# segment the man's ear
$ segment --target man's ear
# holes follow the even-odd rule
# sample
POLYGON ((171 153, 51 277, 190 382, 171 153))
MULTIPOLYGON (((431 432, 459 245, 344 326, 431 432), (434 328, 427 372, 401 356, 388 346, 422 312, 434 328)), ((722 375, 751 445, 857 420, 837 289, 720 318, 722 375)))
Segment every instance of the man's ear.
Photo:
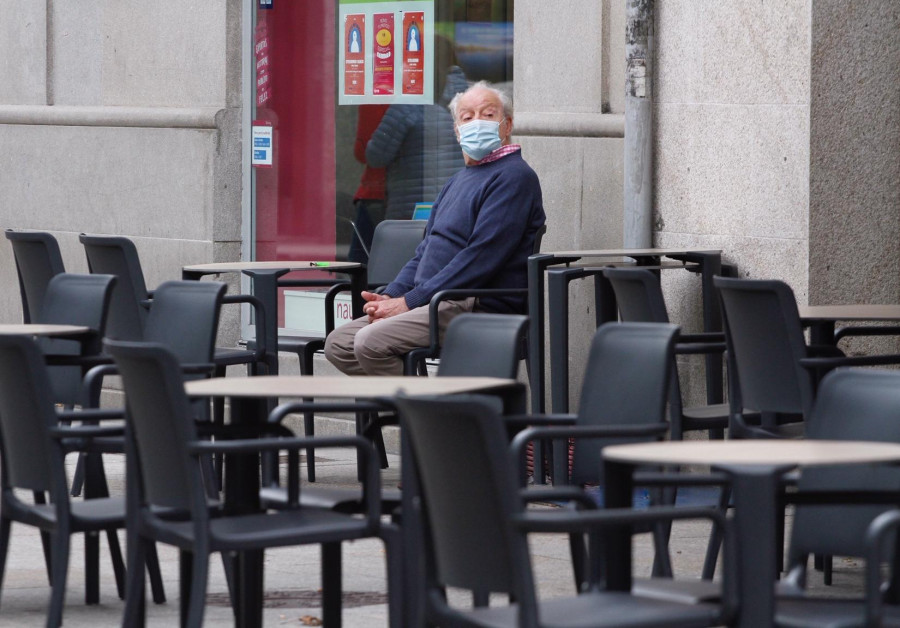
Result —
POLYGON ((513 127, 513 119, 510 117, 505 118, 505 119, 507 123, 507 127, 508 129, 506 139, 507 143, 509 141, 512 135, 513 127))

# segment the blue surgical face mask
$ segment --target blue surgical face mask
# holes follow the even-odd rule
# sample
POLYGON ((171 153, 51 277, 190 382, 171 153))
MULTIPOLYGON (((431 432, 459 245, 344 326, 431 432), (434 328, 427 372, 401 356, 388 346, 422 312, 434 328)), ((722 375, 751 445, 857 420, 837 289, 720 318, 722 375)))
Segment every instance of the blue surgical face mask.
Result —
POLYGON ((479 161, 502 145, 499 133, 499 122, 479 119, 458 126, 459 142, 464 153, 475 161, 479 161))

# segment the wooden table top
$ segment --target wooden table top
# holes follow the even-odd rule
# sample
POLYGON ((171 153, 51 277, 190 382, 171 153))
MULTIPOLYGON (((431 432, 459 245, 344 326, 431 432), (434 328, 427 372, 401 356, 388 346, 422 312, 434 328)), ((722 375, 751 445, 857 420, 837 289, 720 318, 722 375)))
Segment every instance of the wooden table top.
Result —
POLYGON ((188 395, 194 396, 266 398, 284 397, 331 398, 366 398, 389 397, 402 393, 413 396, 473 393, 514 386, 519 382, 511 379, 480 377, 409 377, 405 376, 387 377, 361 376, 258 376, 254 377, 225 377, 185 382, 185 389, 188 395))
POLYGON ((682 465, 698 464, 716 466, 749 465, 772 466, 803 466, 889 462, 900 461, 900 444, 856 441, 796 440, 732 440, 728 441, 670 441, 610 446, 604 448, 603 457, 612 461, 638 464, 659 464, 682 465))
POLYGON ((287 269, 291 271, 312 270, 331 270, 360 268, 361 264, 354 262, 295 260, 284 260, 282 261, 254 261, 211 263, 185 266, 183 270, 189 272, 218 273, 226 273, 241 272, 247 270, 274 270, 287 269))
POLYGON ((868 321, 885 321, 900 320, 900 305, 888 304, 851 304, 847 305, 828 305, 798 306, 801 319, 809 321, 818 320, 845 320, 868 321))
POLYGON ((72 335, 79 335, 89 333, 91 328, 84 326, 69 325, 20 323, 22 324, 0 324, 0 334, 5 335, 57 336, 72 335))
POLYGON ((546 254, 563 257, 636 257, 659 256, 678 255, 694 253, 704 253, 719 254, 723 251, 721 249, 699 248, 688 248, 660 248, 656 249, 652 248, 642 249, 610 249, 588 250, 558 251, 549 252, 546 254))

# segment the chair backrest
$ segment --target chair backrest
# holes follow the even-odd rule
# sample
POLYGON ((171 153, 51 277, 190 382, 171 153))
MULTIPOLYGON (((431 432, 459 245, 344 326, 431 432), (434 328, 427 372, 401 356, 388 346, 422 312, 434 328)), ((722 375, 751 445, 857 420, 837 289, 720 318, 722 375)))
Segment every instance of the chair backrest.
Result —
MULTIPOLYGON (((578 425, 598 425, 635 426, 651 424, 666 424, 666 405, 674 356, 674 344, 680 328, 674 325, 661 323, 607 323, 600 327, 593 338, 584 375, 577 421, 578 425)), ((640 439, 575 439, 573 455, 572 483, 602 482, 602 447, 612 443, 635 442, 640 439)))
POLYGON ((147 317, 144 336, 145 341, 163 345, 183 364, 210 363, 213 358, 221 303, 227 287, 223 282, 205 281, 168 281, 161 284, 154 292, 152 304, 147 317))
POLYGON ((5 232, 12 245, 22 301, 24 323, 30 323, 41 310, 48 283, 52 277, 65 271, 58 243, 50 233, 34 231, 17 231, 9 229, 5 232))
POLYGON ((112 298, 107 333, 108 338, 126 340, 142 340, 148 311, 142 304, 148 297, 146 286, 137 251, 133 242, 125 237, 81 234, 79 238, 84 247, 91 273, 116 275, 118 279, 112 298))
POLYGON ((378 286, 387 284, 394 280, 401 269, 415 255, 416 249, 423 240, 427 221, 421 220, 384 220, 377 225, 374 232, 367 268, 368 282, 370 286, 378 286))
POLYGON ((475 591, 513 593, 520 603, 527 603, 533 593, 530 562, 524 540, 513 531, 509 518, 522 508, 514 475, 514 465, 508 453, 508 437, 499 416, 489 404, 472 398, 399 398, 397 403, 403 428, 409 437, 415 465, 419 476, 429 549, 426 561, 430 585, 458 587, 475 591))
POLYGON ((636 268, 610 268, 603 271, 604 277, 611 282, 622 321, 631 322, 649 322, 666 323, 670 322, 664 300, 659 277, 648 270, 636 268))
POLYGON ((543 239, 547 231, 547 227, 544 223, 535 233, 534 244, 532 254, 536 254, 540 253, 543 239))
POLYGON ((516 378, 519 364, 519 353, 528 317, 519 315, 485 314, 466 313, 458 315, 452 320, 445 334, 437 376, 481 376, 507 378, 516 378))
POLYGON ((756 280, 715 277, 714 284, 718 290, 722 305, 730 367, 733 371, 730 377, 736 390, 731 391, 730 398, 743 407, 765 412, 808 415, 813 399, 813 376, 799 364, 806 355, 806 347, 794 293, 786 283, 775 280, 756 280))
MULTIPOLYGON (((836 369, 823 378, 806 430, 806 439, 869 441, 900 443, 900 372, 865 369, 836 369)), ((793 565, 802 562, 809 553, 848 556, 865 556, 866 529, 874 518, 892 507, 888 505, 840 505, 835 506, 797 506, 791 537, 790 561, 793 565)), ((798 482, 798 491, 885 491, 896 495, 900 488, 900 468, 893 465, 842 465, 838 467, 805 467, 798 482)))
MULTIPOLYGON (((101 341, 105 332, 109 304, 116 278, 111 275, 93 275, 62 273, 53 277, 48 284, 41 311, 35 316, 35 322, 46 324, 66 324, 90 327, 97 332, 93 343, 83 345, 73 340, 41 338, 38 343, 44 353, 50 355, 91 355, 101 352, 101 341)), ((49 371, 54 402, 69 405, 82 402, 82 369, 78 366, 50 366, 49 371)))
POLYGON ((203 496, 203 491, 198 462, 188 454, 187 444, 198 439, 190 411, 190 403, 184 391, 184 385, 177 360, 167 349, 157 344, 106 340, 105 349, 114 358, 122 378, 125 392, 132 451, 137 455, 136 469, 139 473, 141 494, 145 504, 154 506, 190 510, 194 516, 201 515, 194 506, 198 495, 203 496))
POLYGON ((5 486, 35 491, 47 491, 61 499, 65 499, 64 471, 61 456, 52 444, 49 428, 58 423, 50 391, 50 383, 42 354, 34 340, 26 336, 0 336, 0 457, 3 465, 5 486))

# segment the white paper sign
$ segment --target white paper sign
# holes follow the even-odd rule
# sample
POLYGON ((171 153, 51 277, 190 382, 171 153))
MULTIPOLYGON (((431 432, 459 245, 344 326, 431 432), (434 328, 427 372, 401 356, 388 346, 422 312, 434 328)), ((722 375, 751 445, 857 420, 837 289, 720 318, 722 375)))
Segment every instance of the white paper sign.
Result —
POLYGON ((270 123, 262 121, 254 121, 252 125, 251 138, 251 148, 252 152, 251 161, 251 165, 255 167, 272 167, 273 163, 273 127, 270 123))

